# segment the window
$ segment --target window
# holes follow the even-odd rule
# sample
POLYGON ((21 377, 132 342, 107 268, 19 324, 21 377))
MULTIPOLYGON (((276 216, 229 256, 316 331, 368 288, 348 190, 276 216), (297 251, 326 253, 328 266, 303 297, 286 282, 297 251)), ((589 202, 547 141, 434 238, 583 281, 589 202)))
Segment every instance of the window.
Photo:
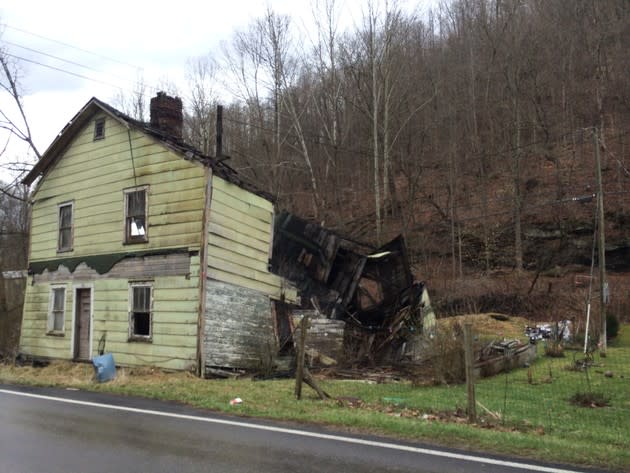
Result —
POLYGON ((152 331, 152 285, 149 283, 132 283, 130 286, 129 296, 130 300, 129 327, 129 339, 139 341, 151 341, 152 331))
POLYGON ((49 303, 48 326, 47 324, 48 333, 57 334, 62 334, 64 331, 65 305, 65 299, 66 289, 64 285, 63 287, 52 287, 50 295, 49 303))
POLYGON ((58 251, 60 252, 72 250, 73 240, 73 203, 65 203, 58 206, 58 225, 59 229, 58 240, 58 251))
POLYGON ((94 133, 94 141, 104 139, 105 137, 105 118, 100 118, 95 120, 94 133))
POLYGON ((147 188, 125 190, 125 243, 140 243, 148 241, 146 216, 147 212, 147 188))

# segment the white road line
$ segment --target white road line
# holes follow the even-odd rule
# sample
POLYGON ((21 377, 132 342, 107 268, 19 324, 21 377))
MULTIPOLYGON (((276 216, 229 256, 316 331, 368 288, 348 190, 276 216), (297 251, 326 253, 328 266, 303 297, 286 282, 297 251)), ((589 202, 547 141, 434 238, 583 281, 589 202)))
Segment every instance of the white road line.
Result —
POLYGON ((507 461, 491 458, 409 446, 336 435, 324 434, 294 429, 262 425, 244 422, 173 413, 154 410, 68 399, 57 397, 0 389, 0 393, 78 405, 165 417, 233 426, 314 438, 389 449, 460 460, 508 467, 538 472, 553 473, 580 473, 576 470, 570 470, 554 468, 525 463, 507 461))

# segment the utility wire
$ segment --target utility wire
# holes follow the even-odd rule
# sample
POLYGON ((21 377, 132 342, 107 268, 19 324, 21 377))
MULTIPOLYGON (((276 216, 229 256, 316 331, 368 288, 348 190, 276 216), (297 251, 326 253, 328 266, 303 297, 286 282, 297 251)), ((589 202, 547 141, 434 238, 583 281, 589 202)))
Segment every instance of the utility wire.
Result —
POLYGON ((66 59, 62 57, 58 56, 39 50, 22 45, 9 41, 4 40, 3 42, 10 45, 44 56, 66 63, 72 65, 104 75, 108 75, 119 80, 126 81, 128 80, 120 76, 117 76, 106 72, 81 63, 66 59))
POLYGON ((68 47, 91 55, 132 68, 138 70, 142 70, 142 68, 138 66, 116 59, 67 43, 33 32, 4 23, 3 22, 0 26, 24 33, 41 39, 68 47))
POLYGON ((124 89, 118 85, 105 81, 97 79, 74 72, 70 71, 50 65, 46 64, 30 59, 7 52, 5 52, 6 55, 14 58, 20 60, 57 71, 63 73, 71 75, 80 78, 112 87, 123 91, 124 89))

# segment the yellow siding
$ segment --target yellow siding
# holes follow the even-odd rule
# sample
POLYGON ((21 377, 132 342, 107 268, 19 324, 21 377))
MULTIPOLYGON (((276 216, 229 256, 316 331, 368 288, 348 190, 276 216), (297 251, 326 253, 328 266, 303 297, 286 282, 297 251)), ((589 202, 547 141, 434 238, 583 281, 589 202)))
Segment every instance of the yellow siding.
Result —
MULTIPOLYGON (((157 277, 153 279, 153 318, 151 343, 128 341, 129 326, 128 303, 130 282, 126 279, 98 279, 90 282, 93 292, 92 323, 92 356, 96 356, 100 339, 105 334, 106 340, 105 351, 113 353, 116 363, 122 365, 153 365, 171 369, 190 369, 196 364, 198 310, 199 256, 191 258, 191 277, 177 276, 157 277)), ((28 355, 67 359, 72 359, 72 313, 74 293, 73 283, 69 280, 66 284, 65 336, 46 336, 50 284, 42 283, 34 285, 28 284, 21 332, 20 351, 28 355)))
POLYGON ((259 291, 277 299, 284 293, 286 299, 294 302, 296 298, 296 290, 284 286, 282 278, 270 273, 267 269, 272 236, 273 216, 273 204, 259 196, 247 191, 216 176, 212 178, 212 197, 208 235, 208 273, 209 278, 259 291))
POLYGON ((32 215, 31 252, 29 259, 33 262, 57 258, 185 246, 199 248, 201 238, 205 183, 203 167, 185 160, 141 132, 131 130, 131 144, 127 128, 108 116, 106 120, 105 140, 93 141, 93 120, 88 123, 45 176, 35 194, 32 215), (148 243, 124 245, 124 202, 123 189, 148 184, 148 243), (74 227, 73 252, 57 253, 57 205, 67 201, 74 201, 74 227), (133 155, 131 160, 130 143, 133 155))

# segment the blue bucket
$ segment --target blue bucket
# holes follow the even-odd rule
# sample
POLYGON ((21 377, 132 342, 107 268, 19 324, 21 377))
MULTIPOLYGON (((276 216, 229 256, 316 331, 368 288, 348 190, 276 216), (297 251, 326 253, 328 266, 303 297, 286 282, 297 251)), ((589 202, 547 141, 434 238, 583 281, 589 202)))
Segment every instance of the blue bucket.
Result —
POLYGON ((108 353, 94 358, 92 361, 95 368, 97 381, 100 383, 106 382, 115 378, 116 374, 116 370, 114 361, 112 353, 108 353))

